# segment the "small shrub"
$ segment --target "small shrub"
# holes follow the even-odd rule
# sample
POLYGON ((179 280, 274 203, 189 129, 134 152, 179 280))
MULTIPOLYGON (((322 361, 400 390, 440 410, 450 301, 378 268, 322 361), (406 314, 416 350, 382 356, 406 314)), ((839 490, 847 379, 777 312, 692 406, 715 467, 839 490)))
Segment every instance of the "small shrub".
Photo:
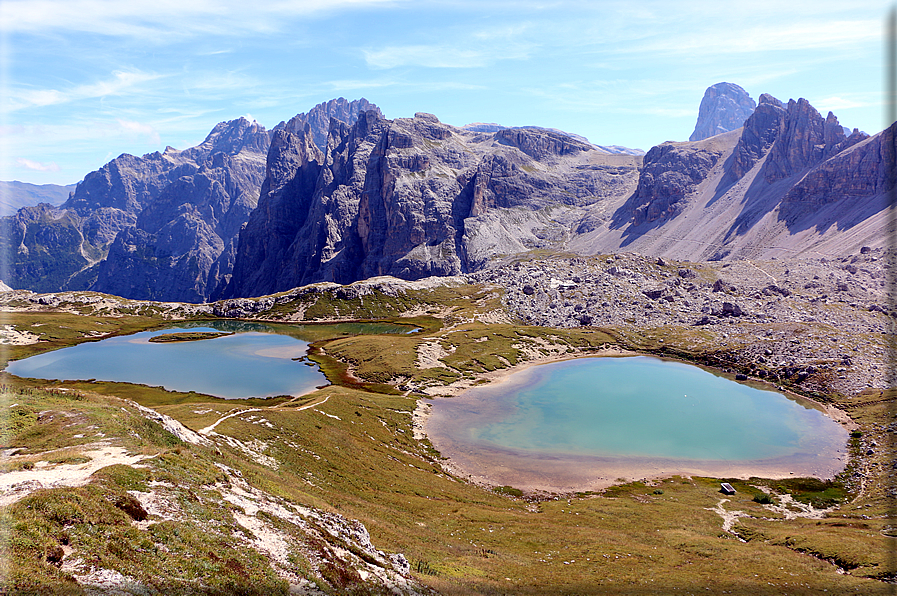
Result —
POLYGON ((509 486, 501 486, 493 489, 494 492, 500 494, 508 496, 518 497, 518 498, 523 496, 523 491, 519 489, 509 486))
POLYGON ((772 499, 769 494, 763 493, 754 496, 752 500, 757 503, 765 505, 773 503, 772 499))

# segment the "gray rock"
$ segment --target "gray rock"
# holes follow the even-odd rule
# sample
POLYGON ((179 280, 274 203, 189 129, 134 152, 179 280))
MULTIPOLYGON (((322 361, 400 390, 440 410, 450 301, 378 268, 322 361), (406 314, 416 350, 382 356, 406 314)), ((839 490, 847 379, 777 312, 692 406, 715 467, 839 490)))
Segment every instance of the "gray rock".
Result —
POLYGON ((740 128, 755 109, 756 104, 746 91, 739 86, 731 83, 722 82, 711 86, 706 90, 701 102, 694 132, 689 136, 689 141, 699 141, 726 132, 740 128))
POLYGON ((494 254, 511 254, 564 241, 570 229, 548 216, 545 207, 577 207, 592 204, 602 194, 606 181, 621 175, 592 165, 596 148, 568 135, 542 129, 503 129, 493 134, 473 133, 444 124, 431 114, 418 113, 411 119, 384 120, 377 111, 363 112, 353 127, 332 120, 327 149, 321 157, 299 147, 307 143, 295 135, 274 141, 268 157, 268 173, 257 208, 240 237, 233 276, 223 296, 229 297, 262 295, 320 281, 347 283, 374 276, 389 275, 408 280, 465 273, 483 267, 494 254), (306 152, 308 159, 286 158, 306 152))

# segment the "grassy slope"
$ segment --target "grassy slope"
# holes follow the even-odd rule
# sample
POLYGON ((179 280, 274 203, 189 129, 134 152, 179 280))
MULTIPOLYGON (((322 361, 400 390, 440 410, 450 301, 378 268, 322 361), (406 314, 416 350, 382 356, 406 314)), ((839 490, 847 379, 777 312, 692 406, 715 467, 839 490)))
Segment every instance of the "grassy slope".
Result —
MULTIPOLYGON (((366 392, 353 386, 324 388, 296 403, 225 401, 122 384, 69 385, 133 399, 199 429, 238 405, 269 408, 261 414, 273 428, 259 423, 258 413, 228 419, 215 430, 246 443, 262 441, 264 454, 277 460, 277 470, 255 462, 241 451, 219 443, 220 454, 206 448, 173 446, 166 434, 138 430, 140 444, 124 429, 148 424, 130 415, 123 426, 107 417, 119 402, 96 394, 75 403, 53 393, 7 395, 20 403, 22 426, 5 430, 3 447, 29 445, 36 452, 79 440, 36 422, 37 412, 55 407, 81 413, 132 448, 161 454, 151 472, 153 479, 177 477, 195 492, 214 481, 213 460, 241 470, 251 484, 292 501, 339 512, 366 524, 378 548, 405 553, 420 580, 446 594, 557 594, 689 592, 762 594, 889 593, 886 585, 864 577, 890 574, 886 543, 882 479, 875 480, 857 500, 822 520, 779 520, 751 499, 758 491, 748 483, 733 481, 738 491, 723 507, 757 516, 740 519, 735 528, 746 543, 723 531, 721 517, 712 510, 721 501, 717 480, 671 478, 653 487, 637 483, 614 488, 604 494, 530 502, 473 486, 444 474, 430 445, 412 438, 411 418, 415 397, 366 392), (828 559, 851 571, 840 575, 828 559), (324 404, 306 410, 296 407, 318 401, 324 404)), ((177 577, 181 573, 220 577, 232 588, 253 585, 281 586, 248 551, 230 548, 186 526, 166 521, 150 534, 133 529, 110 502, 134 481, 134 472, 115 470, 113 482, 101 471, 87 488, 43 491, 28 498, 76 504, 87 511, 74 519, 55 512, 72 505, 39 505, 25 500, 3 511, 11 571, 8 581, 56 587, 64 579, 45 556, 74 527, 83 548, 99 558, 99 564, 129 573, 177 577), (164 545, 175 539, 180 557, 139 555, 145 542, 164 545), (247 574, 230 572, 209 554, 226 552, 247 574), (100 526, 121 552, 113 554, 89 533, 100 526)), ((458 324, 478 309, 494 307, 492 295, 467 288, 455 292, 441 288, 429 304, 453 307, 443 330, 433 324, 423 335, 356 337, 320 343, 325 353, 350 363, 354 373, 368 382, 429 381, 440 374, 451 380, 504 366, 520 359, 520 344, 535 346, 537 338, 573 350, 621 338, 628 347, 652 348, 675 343, 689 356, 699 357, 704 339, 688 329, 635 333, 565 331, 479 323, 458 324), (416 371, 413 366, 416 344, 436 336, 445 347, 455 347, 444 368, 416 371)), ((865 424, 884 420, 886 395, 870 394, 863 401, 851 400, 853 417, 865 424)), ((318 306, 325 316, 339 310, 357 316, 359 305, 318 306)), ((153 320, 111 320, 123 330, 154 324, 153 320)), ((406 305, 403 299, 388 307, 362 306, 383 317, 406 305)), ((210 507, 197 511, 197 519, 227 519, 223 512, 210 507)), ((35 351, 27 347, 13 349, 14 355, 35 351)), ((59 319, 57 326, 69 327, 69 319, 59 319)), ((18 386, 32 384, 7 378, 18 386)))

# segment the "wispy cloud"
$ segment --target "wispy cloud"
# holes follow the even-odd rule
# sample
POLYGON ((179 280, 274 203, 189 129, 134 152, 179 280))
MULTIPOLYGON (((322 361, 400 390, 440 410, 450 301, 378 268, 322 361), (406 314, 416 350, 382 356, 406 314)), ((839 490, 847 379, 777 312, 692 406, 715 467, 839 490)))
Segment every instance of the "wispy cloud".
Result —
MULTIPOLYGON (((515 23, 493 28, 473 30, 459 35, 447 35, 452 39, 451 43, 390 45, 378 48, 362 48, 363 57, 368 66, 377 69, 388 69, 407 66, 417 66, 431 68, 479 68, 489 66, 503 60, 521 60, 529 58, 537 47, 532 40, 527 39, 526 34, 531 27, 529 23, 515 23)), ((442 32, 441 37, 447 37, 446 32, 442 32)))
POLYGON ((872 105, 880 105, 880 100, 876 101, 871 98, 865 97, 861 99, 848 97, 835 96, 816 100, 810 102, 822 112, 831 111, 837 113, 838 110, 843 110, 866 107, 872 105))
POLYGON ((13 88, 8 90, 8 96, 3 104, 5 111, 14 111, 26 108, 51 106, 75 101, 121 94, 145 83, 159 79, 162 76, 138 71, 117 71, 111 78, 93 83, 79 85, 66 89, 49 89, 13 88))
POLYGON ((403 0, 281 0, 258 4, 247 10, 245 3, 237 0, 130 0, 126 2, 118 0, 4 0, 0 5, 0 30, 41 34, 54 31, 79 31, 121 37, 157 38, 161 32, 166 35, 205 34, 237 35, 250 31, 261 32, 281 29, 284 18, 309 16, 318 13, 328 13, 347 9, 400 4, 403 0))
POLYGON ((54 162, 48 162, 46 163, 34 161, 26 158, 19 157, 16 161, 21 166, 30 170, 42 172, 56 172, 60 171, 60 167, 54 162))
POLYGON ((717 31, 696 31, 693 27, 675 36, 666 35, 662 38, 637 44, 622 46, 616 50, 623 53, 651 53, 662 52, 676 54, 697 55, 703 57, 722 54, 753 54, 777 51, 836 49, 863 43, 873 42, 881 38, 882 32, 881 22, 869 20, 820 20, 791 24, 771 25, 767 23, 761 25, 717 31))
POLYGON ((363 51, 365 61, 371 67, 381 69, 388 69, 403 66, 419 66, 431 68, 466 68, 483 67, 493 62, 494 58, 487 53, 479 50, 441 45, 406 45, 404 46, 390 46, 378 49, 367 49, 363 51))

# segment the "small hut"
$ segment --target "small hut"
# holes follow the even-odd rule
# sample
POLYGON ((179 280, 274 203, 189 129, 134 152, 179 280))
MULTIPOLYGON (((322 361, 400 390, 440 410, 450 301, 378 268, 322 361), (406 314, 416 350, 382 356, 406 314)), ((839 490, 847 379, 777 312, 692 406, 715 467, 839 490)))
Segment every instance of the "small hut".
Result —
POLYGON ((724 493, 726 495, 732 495, 736 493, 736 490, 728 483, 725 482, 721 483, 721 490, 720 492, 724 493))

